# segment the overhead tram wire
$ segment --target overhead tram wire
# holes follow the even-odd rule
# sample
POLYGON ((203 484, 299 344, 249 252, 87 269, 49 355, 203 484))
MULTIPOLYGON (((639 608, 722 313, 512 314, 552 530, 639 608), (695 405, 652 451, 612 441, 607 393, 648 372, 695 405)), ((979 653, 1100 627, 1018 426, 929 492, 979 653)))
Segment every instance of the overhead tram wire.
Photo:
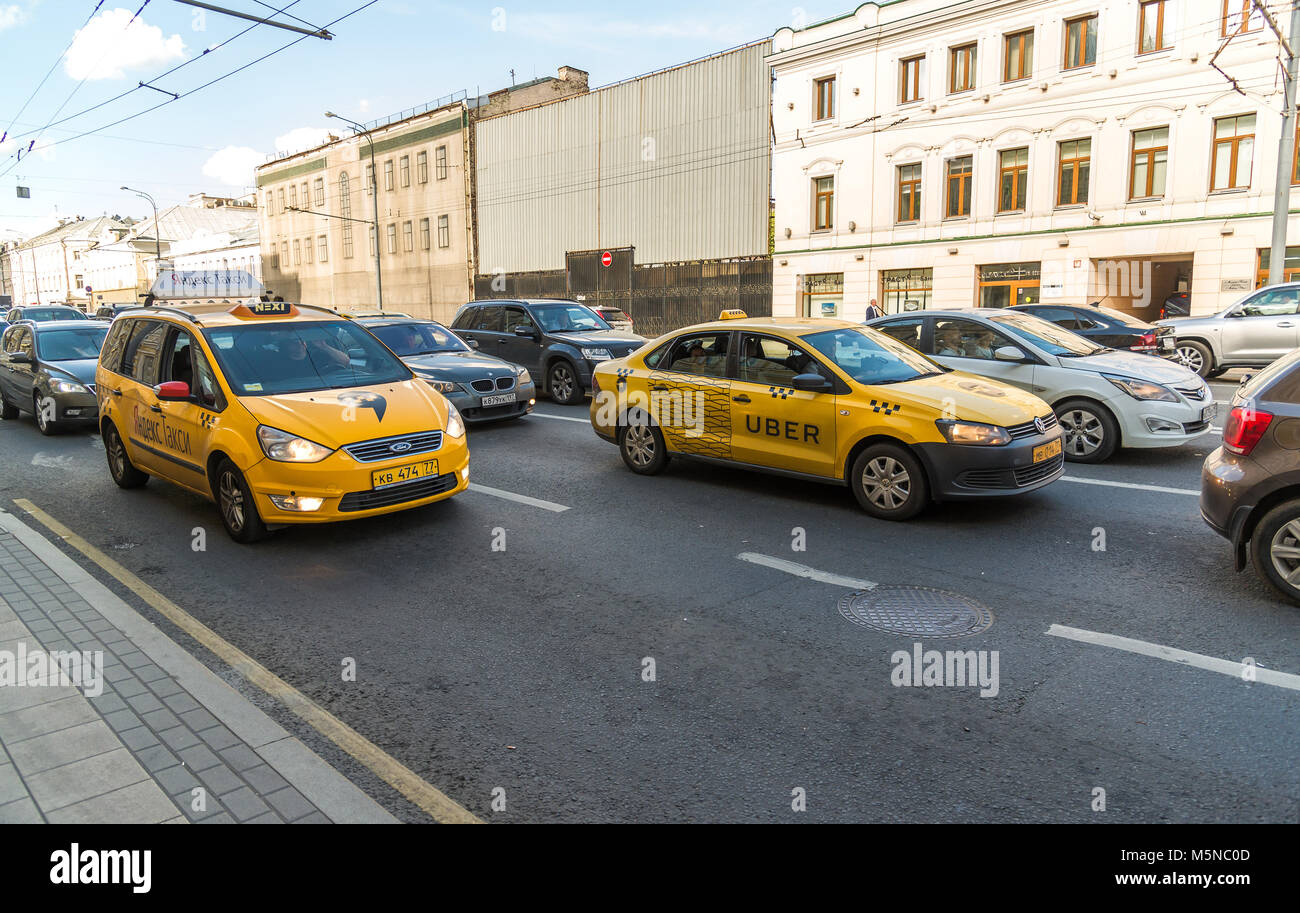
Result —
MULTIPOLYGON (((9 132, 65 57, 75 41, 75 32, 74 37, 59 55, 13 118, 8 127, 0 136, 0 143, 8 137, 9 132)), ((83 28, 96 16, 106 0, 98 0, 94 9, 81 28, 83 28)))

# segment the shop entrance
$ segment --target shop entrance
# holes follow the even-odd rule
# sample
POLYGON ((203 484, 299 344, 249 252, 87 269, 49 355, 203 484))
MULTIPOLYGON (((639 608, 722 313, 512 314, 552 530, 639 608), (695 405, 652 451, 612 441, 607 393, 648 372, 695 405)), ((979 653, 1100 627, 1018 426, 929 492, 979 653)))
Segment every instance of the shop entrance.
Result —
POLYGON ((997 308, 1038 303, 1040 298, 1041 263, 1017 263, 981 266, 979 280, 979 306, 997 308))

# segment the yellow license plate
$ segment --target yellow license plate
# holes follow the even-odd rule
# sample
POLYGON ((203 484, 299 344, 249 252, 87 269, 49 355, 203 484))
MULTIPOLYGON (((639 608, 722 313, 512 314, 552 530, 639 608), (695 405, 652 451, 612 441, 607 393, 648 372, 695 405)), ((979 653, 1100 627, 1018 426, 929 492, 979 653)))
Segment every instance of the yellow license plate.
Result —
POLYGON ((372 488, 377 489, 429 477, 435 477, 439 474, 437 461, 426 461, 383 470, 372 471, 372 488))
POLYGON ((1033 455, 1033 462, 1037 463, 1051 459, 1062 453, 1062 442, 1059 437, 1058 439, 1047 444, 1034 448, 1033 455))

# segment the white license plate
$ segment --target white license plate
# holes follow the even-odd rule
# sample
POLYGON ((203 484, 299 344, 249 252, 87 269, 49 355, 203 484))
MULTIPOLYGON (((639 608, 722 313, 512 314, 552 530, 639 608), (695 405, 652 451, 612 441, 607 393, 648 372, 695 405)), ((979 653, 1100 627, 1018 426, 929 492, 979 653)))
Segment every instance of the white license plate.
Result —
POLYGON ((1215 407, 1214 404, 1207 406, 1202 410, 1201 419, 1202 422, 1209 422, 1213 420, 1215 413, 1215 407))
POLYGON ((502 395, 482 396, 481 403, 483 407, 488 407, 502 405, 512 404, 516 402, 516 394, 511 393, 502 395))

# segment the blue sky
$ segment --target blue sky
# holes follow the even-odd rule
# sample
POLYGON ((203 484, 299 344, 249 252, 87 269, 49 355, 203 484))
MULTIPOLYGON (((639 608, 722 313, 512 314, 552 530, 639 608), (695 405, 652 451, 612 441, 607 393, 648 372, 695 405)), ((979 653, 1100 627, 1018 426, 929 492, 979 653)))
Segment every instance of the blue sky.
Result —
MULTIPOLYGON (((838 0, 717 0, 709 4, 681 0, 635 3, 492 0, 480 4, 381 0, 333 27, 333 42, 310 38, 208 88, 132 120, 79 139, 70 138, 168 101, 169 96, 136 85, 183 63, 183 67, 154 85, 182 95, 300 37, 265 25, 230 41, 250 24, 166 0, 149 0, 137 21, 130 18, 143 0, 106 0, 95 15, 96 0, 0 0, 0 128, 10 134, 0 149, 0 239, 44 229, 58 216, 147 215, 148 203, 118 189, 125 184, 152 193, 162 207, 198 191, 231 196, 251 189, 251 165, 283 146, 297 148, 328 123, 322 113, 331 109, 357 120, 371 120, 462 90, 487 92, 510 83, 553 74, 564 64, 589 71, 593 88, 770 35, 798 18, 810 22, 848 12, 852 5, 838 0), (45 126, 98 104, 135 88, 122 99, 52 127, 45 126), (16 162, 12 154, 35 139, 36 149, 16 162), (57 60, 58 64, 21 114, 19 110, 57 60), (31 199, 16 198, 18 184, 31 187, 31 199)), ((285 12, 320 26, 362 5, 367 0, 300 0, 285 12)), ((261 15, 291 0, 217 0, 218 5, 261 15)))

